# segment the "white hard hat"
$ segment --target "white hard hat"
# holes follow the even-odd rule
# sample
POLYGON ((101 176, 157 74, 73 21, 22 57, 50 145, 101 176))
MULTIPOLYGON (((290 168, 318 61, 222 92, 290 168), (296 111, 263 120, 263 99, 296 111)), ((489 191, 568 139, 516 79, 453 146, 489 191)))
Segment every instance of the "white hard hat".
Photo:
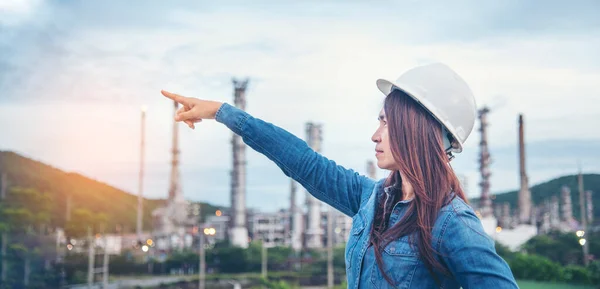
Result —
POLYGON ((411 97, 419 103, 435 117, 452 136, 454 140, 450 149, 451 152, 460 153, 464 143, 472 131, 474 126, 477 115, 477 111, 475 99, 471 90, 465 81, 454 71, 444 64, 438 63, 434 63, 413 68, 405 72, 395 81, 391 81, 383 79, 378 79, 376 83, 378 87, 386 96, 395 89, 399 89, 411 97))

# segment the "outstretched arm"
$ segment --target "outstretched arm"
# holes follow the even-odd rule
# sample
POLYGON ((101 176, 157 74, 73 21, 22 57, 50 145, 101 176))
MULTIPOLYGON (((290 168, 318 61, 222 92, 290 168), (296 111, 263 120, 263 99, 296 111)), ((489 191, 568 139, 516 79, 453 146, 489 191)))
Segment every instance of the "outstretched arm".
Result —
POLYGON ((355 216, 360 206, 362 191, 374 188, 374 181, 352 170, 346 169, 316 152, 307 145, 307 143, 283 129, 272 124, 254 117, 240 109, 225 103, 205 101, 193 98, 187 98, 163 92, 164 95, 184 105, 176 117, 176 121, 184 121, 192 128, 194 122, 204 118, 212 118, 225 125, 235 133, 241 136, 244 142, 256 151, 264 155, 274 162, 283 172, 287 176, 297 181, 312 195, 349 216, 355 216))

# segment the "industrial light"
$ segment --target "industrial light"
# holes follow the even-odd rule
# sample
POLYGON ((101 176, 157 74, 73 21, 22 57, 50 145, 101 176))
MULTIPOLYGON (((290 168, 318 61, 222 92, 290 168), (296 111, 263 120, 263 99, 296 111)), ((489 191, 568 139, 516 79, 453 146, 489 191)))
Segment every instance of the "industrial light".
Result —
POLYGON ((581 238, 582 237, 585 235, 585 231, 581 230, 577 230, 579 231, 576 231, 576 236, 581 238))
POLYGON ((581 246, 584 246, 586 242, 586 239, 582 238, 583 239, 579 239, 579 242, 581 246))
POLYGON ((145 246, 142 246, 142 250, 143 252, 147 252, 149 249, 147 245, 143 245, 145 246))

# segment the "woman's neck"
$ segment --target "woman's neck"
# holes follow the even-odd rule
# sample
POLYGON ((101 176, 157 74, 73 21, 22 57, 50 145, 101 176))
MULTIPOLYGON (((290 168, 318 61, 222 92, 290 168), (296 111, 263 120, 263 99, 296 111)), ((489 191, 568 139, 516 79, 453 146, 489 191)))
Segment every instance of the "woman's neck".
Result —
POLYGON ((401 179, 402 195, 402 200, 408 200, 413 198, 414 196, 414 190, 411 184, 407 181, 405 181, 406 179, 402 177, 402 173, 401 175, 399 171, 398 174, 399 174, 401 179))

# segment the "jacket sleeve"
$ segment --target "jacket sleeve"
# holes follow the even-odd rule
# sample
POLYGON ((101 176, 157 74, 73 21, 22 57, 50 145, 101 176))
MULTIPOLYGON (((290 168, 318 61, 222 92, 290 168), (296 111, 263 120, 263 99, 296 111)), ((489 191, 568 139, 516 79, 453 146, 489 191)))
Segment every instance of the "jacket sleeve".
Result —
POLYGON ((472 210, 460 210, 450 213, 446 220, 441 239, 440 251, 443 260, 452 274, 464 289, 483 288, 512 288, 519 289, 510 268, 503 258, 498 255, 495 249, 495 241, 487 234, 486 234, 479 219, 472 210))
POLYGON ((301 184, 311 195, 335 208, 345 214, 352 217, 358 212, 363 191, 374 188, 375 181, 352 170, 346 169, 311 149, 306 142, 283 129, 272 124, 253 117, 244 111, 228 104, 224 103, 217 112, 215 117, 216 121, 224 124, 236 134, 242 137, 243 141, 254 150, 264 155, 276 164, 283 172, 287 176, 301 184))

